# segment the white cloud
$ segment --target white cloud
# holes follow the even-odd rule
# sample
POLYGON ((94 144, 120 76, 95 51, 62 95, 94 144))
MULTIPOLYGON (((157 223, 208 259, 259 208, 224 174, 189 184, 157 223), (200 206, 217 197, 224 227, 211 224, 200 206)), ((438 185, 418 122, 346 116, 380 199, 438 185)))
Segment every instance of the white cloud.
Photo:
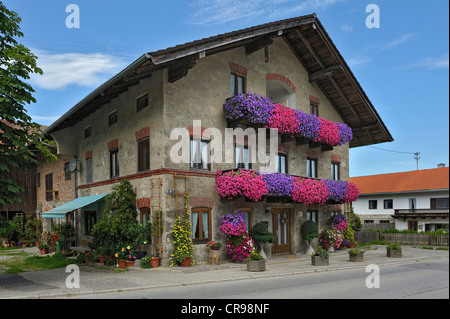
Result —
POLYGON ((407 68, 420 67, 430 69, 444 69, 449 68, 449 53, 446 53, 446 54, 440 57, 429 57, 421 59, 412 64, 406 66, 403 68, 407 68))
POLYGON ((364 56, 357 56, 347 59, 347 63, 350 68, 356 68, 368 63, 371 61, 368 57, 364 56))
POLYGON ((105 81, 107 77, 117 73, 124 65, 124 61, 120 58, 104 53, 71 53, 53 54, 40 50, 33 50, 38 57, 38 65, 43 71, 44 75, 33 75, 31 79, 32 84, 42 89, 51 90, 59 90, 71 85, 86 86, 96 86, 105 81))
POLYGON ((399 45, 407 42, 411 40, 417 33, 407 33, 395 39, 380 47, 379 51, 384 51, 392 48, 399 45))
POLYGON ((327 8, 337 3, 345 1, 346 0, 304 0, 300 2, 295 0, 274 0, 270 1, 256 0, 196 0, 192 5, 196 12, 190 17, 189 22, 197 25, 212 24, 222 24, 241 19, 246 19, 259 17, 263 16, 270 20, 277 19, 281 19, 301 14, 309 14, 318 10, 327 8))

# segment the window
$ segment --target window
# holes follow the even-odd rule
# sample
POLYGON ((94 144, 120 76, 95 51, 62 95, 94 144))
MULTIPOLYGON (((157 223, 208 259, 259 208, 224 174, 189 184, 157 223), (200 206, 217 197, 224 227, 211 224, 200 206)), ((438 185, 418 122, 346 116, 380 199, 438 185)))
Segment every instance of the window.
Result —
POLYGON ((90 235, 92 228, 97 222, 97 215, 96 211, 84 211, 84 231, 85 235, 90 235))
POLYGON ((148 106, 148 94, 145 94, 145 95, 137 99, 136 106, 136 112, 138 112, 142 110, 143 109, 148 106))
POLYGON ((235 168, 247 169, 251 169, 251 164, 249 161, 249 150, 247 146, 237 145, 235 145, 235 168))
POLYGON ((140 213, 140 222, 144 228, 151 219, 151 217, 150 208, 149 208, 144 207, 139 209, 140 213))
POLYGON ((71 173, 69 167, 69 162, 68 162, 64 164, 65 180, 71 180, 71 173))
POLYGON ((283 154, 277 154, 276 157, 276 172, 279 173, 287 174, 287 155, 283 154))
POLYGON ((318 160, 313 158, 309 158, 308 156, 307 161, 307 177, 316 178, 318 177, 317 170, 317 164, 318 160))
POLYGON ((52 173, 45 175, 45 183, 46 197, 46 201, 52 201, 53 199, 53 182, 52 173))
POLYGON ((192 168, 196 168, 201 169, 210 170, 210 166, 208 156, 209 154, 207 144, 208 146, 208 142, 204 141, 202 141, 199 139, 191 139, 190 144, 190 167, 192 168))
POLYGON ((245 77, 232 73, 231 74, 231 96, 234 96, 241 93, 245 93, 245 77))
POLYGON ((430 198, 430 208, 432 209, 445 208, 449 208, 449 199, 448 197, 446 198, 430 198))
POLYGON ((318 211, 314 210, 310 210, 312 211, 307 211, 307 220, 310 220, 316 223, 317 225, 318 221, 318 211))
POLYGON ((117 111, 115 111, 109 114, 109 127, 110 127, 114 124, 118 122, 118 120, 117 111))
POLYGON ((369 200, 369 209, 377 209, 377 200, 369 200))
POLYGON ((117 177, 119 176, 119 172, 118 153, 118 149, 113 149, 115 150, 110 151, 110 177, 112 178, 117 177))
POLYGON ((340 180, 340 163, 336 162, 332 162, 331 165, 331 179, 334 180, 340 180))
POLYGON ((205 243, 209 241, 211 237, 210 231, 211 229, 211 209, 196 208, 198 209, 192 209, 192 215, 193 243, 205 243))
POLYGON ((244 219, 246 226, 247 233, 252 231, 252 210, 250 209, 239 209, 240 211, 244 213, 244 219))
POLYGON ((414 211, 417 207, 416 202, 416 198, 409 198, 409 209, 414 211))
POLYGON ((86 160, 86 183, 92 183, 93 181, 93 171, 92 162, 92 158, 90 158, 86 160))
POLYGON ((84 134, 84 138, 87 138, 91 136, 91 126, 90 126, 86 128, 85 127, 84 134))
POLYGON ((374 224, 374 220, 364 220, 364 224, 374 224))
POLYGON ((393 207, 393 199, 385 199, 384 202, 384 209, 392 209, 393 207))
POLYGON ((139 141, 138 142, 138 170, 139 172, 144 171, 146 171, 150 169, 150 149, 149 138, 146 138, 139 141))
POLYGON ((319 116, 318 105, 313 103, 311 103, 310 106, 310 113, 316 115, 317 117, 319 116))

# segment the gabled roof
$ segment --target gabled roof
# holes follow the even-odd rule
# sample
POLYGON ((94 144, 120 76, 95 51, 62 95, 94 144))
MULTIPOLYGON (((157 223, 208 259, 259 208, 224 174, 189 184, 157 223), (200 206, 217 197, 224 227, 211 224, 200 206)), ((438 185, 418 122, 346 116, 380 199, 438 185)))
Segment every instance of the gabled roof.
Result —
POLYGON ((144 54, 129 66, 95 90, 56 121, 48 128, 47 134, 73 125, 95 111, 99 107, 127 90, 129 86, 137 84, 142 79, 163 68, 169 68, 169 82, 174 82, 186 75, 189 69, 195 66, 196 60, 202 56, 206 56, 245 45, 245 54, 250 54, 272 44, 275 37, 282 37, 309 74, 309 81, 316 83, 344 121, 352 128, 354 137, 350 143, 350 147, 355 147, 393 141, 393 138, 372 104, 315 14, 277 21, 235 31, 207 38, 144 54))
POLYGON ((359 189, 361 194, 392 193, 415 191, 436 190, 449 190, 449 167, 443 167, 441 168, 429 169, 395 173, 364 176, 350 178, 350 182, 354 183, 359 189))

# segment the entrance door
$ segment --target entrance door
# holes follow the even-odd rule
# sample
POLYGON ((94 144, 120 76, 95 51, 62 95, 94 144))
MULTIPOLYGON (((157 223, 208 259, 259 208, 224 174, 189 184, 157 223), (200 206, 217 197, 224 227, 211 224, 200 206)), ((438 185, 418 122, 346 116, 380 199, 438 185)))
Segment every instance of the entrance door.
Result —
POLYGON ((272 246, 272 254, 287 253, 291 253, 290 234, 290 227, 289 208, 272 208, 271 211, 273 220, 272 221, 273 229, 273 233, 275 237, 275 240, 272 246))
POLYGON ((417 231, 418 227, 418 221, 416 220, 409 220, 408 223, 408 228, 409 230, 413 230, 417 231))

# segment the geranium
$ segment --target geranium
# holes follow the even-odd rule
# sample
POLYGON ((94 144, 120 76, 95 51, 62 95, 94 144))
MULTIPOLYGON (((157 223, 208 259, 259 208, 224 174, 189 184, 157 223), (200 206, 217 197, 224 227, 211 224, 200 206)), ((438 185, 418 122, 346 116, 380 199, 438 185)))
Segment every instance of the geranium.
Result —
POLYGON ((293 186, 294 178, 290 175, 278 173, 270 173, 268 174, 263 174, 263 180, 265 181, 269 195, 282 196, 291 196, 293 186))
POLYGON ((236 261, 243 262, 248 259, 249 256, 254 247, 254 241, 250 237, 248 233, 244 234, 246 235, 240 236, 233 236, 228 239, 226 243, 226 253, 230 256, 232 261, 236 261))
POLYGON ((256 201, 260 200, 267 192, 266 184, 260 175, 256 171, 239 169, 237 172, 233 171, 225 172, 218 171, 216 179, 216 188, 219 194, 223 198, 232 199, 239 196, 244 196, 251 200, 256 201))
POLYGON ((354 201, 358 198, 360 193, 358 187, 353 183, 349 182, 347 186, 347 192, 344 198, 344 203, 350 203, 354 201))
POLYGON ((264 96, 259 95, 255 93, 246 93, 244 94, 239 94, 227 100, 223 108, 226 119, 235 120, 245 118, 250 122, 256 124, 260 124, 265 125, 269 119, 271 112, 273 108, 273 102, 268 98, 264 96))
POLYGON ((297 202, 302 204, 307 205, 317 204, 322 205, 326 203, 328 196, 328 190, 326 185, 324 181, 320 180, 308 179, 296 177, 294 180, 292 192, 292 199, 297 202))
POLYGON ((238 210, 233 213, 226 215, 221 218, 219 223, 221 232, 225 237, 230 236, 243 236, 246 232, 246 226, 244 217, 244 213, 238 210))
POLYGON ((340 135, 338 126, 333 122, 322 118, 318 118, 321 122, 321 124, 316 141, 334 146, 338 145, 340 141, 340 135))
POLYGON ((326 250, 335 247, 339 248, 341 243, 342 243, 342 236, 339 231, 332 229, 326 229, 320 234, 319 238, 319 242, 321 247, 326 250))
POLYGON ((293 135, 298 132, 299 122, 296 114, 294 110, 283 105, 279 104, 275 104, 272 111, 270 112, 270 116, 265 126, 267 128, 276 128, 280 134, 289 134, 293 135))

